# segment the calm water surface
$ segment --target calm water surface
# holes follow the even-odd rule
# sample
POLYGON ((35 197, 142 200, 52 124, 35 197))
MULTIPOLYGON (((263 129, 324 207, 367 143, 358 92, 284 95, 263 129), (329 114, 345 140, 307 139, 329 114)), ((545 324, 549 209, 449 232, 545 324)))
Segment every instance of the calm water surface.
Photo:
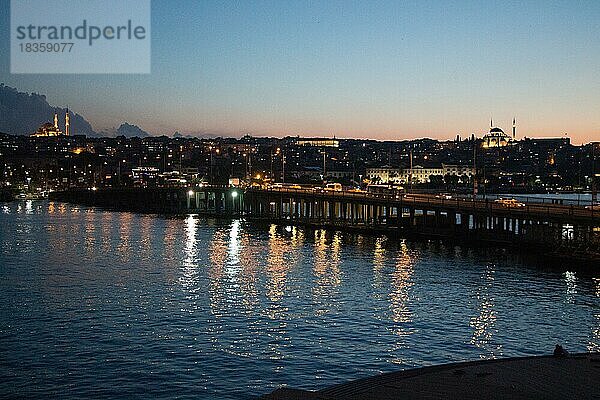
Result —
POLYGON ((576 272, 567 264, 550 269, 525 263, 503 250, 474 250, 440 245, 278 226, 254 227, 242 221, 213 221, 192 216, 171 218, 104 211, 59 203, 37 202, 14 202, 0 206, 0 397, 53 398, 186 398, 244 399, 266 393, 281 385, 314 389, 382 372, 462 360, 550 353, 557 341, 571 351, 600 350, 600 272, 576 272))

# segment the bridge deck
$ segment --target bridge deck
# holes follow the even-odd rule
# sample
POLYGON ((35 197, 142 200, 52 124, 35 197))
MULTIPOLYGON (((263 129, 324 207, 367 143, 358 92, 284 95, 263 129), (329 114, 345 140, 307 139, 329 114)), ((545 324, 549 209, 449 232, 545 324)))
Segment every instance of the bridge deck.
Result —
POLYGON ((396 195, 362 192, 324 190, 320 191, 304 188, 271 188, 267 189, 247 189, 249 193, 287 196, 297 198, 320 198, 332 201, 354 202, 405 207, 421 208, 433 211, 437 209, 459 212, 482 212, 498 215, 510 215, 516 217, 532 217, 540 219, 568 221, 586 221, 592 224, 600 224, 600 207, 554 204, 532 203, 525 203, 521 206, 508 206, 492 200, 475 200, 471 198, 463 197, 444 198, 446 196, 421 194, 400 194, 396 195))

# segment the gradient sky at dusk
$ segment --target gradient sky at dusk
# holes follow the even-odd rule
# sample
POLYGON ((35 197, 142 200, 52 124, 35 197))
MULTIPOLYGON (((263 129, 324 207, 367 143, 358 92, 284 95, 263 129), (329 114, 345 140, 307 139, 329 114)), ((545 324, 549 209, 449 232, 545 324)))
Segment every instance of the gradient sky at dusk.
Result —
POLYGON ((9 70, 9 0, 0 0, 0 81, 24 91, 44 92, 52 105, 69 106, 86 117, 97 130, 118 125, 127 120, 154 134, 193 133, 324 136, 400 139, 419 137, 447 138, 486 131, 490 117, 508 132, 513 116, 517 117, 519 136, 563 136, 567 131, 575 143, 600 139, 600 1, 388 1, 242 1, 236 2, 152 0, 152 73, 148 75, 10 75, 9 70))

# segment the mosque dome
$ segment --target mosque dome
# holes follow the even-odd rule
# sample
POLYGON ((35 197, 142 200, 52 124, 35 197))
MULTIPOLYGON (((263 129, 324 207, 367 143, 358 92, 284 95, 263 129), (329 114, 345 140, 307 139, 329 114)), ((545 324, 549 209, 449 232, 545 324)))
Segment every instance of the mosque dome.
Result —
POLYGON ((485 134, 483 138, 483 147, 486 148, 503 147, 512 144, 512 138, 504 132, 501 128, 492 126, 489 131, 489 133, 485 134))

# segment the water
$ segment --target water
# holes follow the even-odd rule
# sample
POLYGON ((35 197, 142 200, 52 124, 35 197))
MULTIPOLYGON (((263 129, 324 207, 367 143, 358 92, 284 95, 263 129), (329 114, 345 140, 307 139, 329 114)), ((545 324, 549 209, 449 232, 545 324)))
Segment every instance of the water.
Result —
POLYGON ((279 385, 315 389, 382 372, 455 361, 550 353, 558 341, 572 352, 600 350, 600 272, 575 271, 567 264, 552 269, 525 263, 503 250, 473 250, 434 244, 277 226, 253 227, 241 221, 218 221, 192 217, 171 218, 112 212, 57 203, 39 202, 16 202, 0 206, 0 397, 55 398, 146 398, 245 399, 269 392, 279 385))

